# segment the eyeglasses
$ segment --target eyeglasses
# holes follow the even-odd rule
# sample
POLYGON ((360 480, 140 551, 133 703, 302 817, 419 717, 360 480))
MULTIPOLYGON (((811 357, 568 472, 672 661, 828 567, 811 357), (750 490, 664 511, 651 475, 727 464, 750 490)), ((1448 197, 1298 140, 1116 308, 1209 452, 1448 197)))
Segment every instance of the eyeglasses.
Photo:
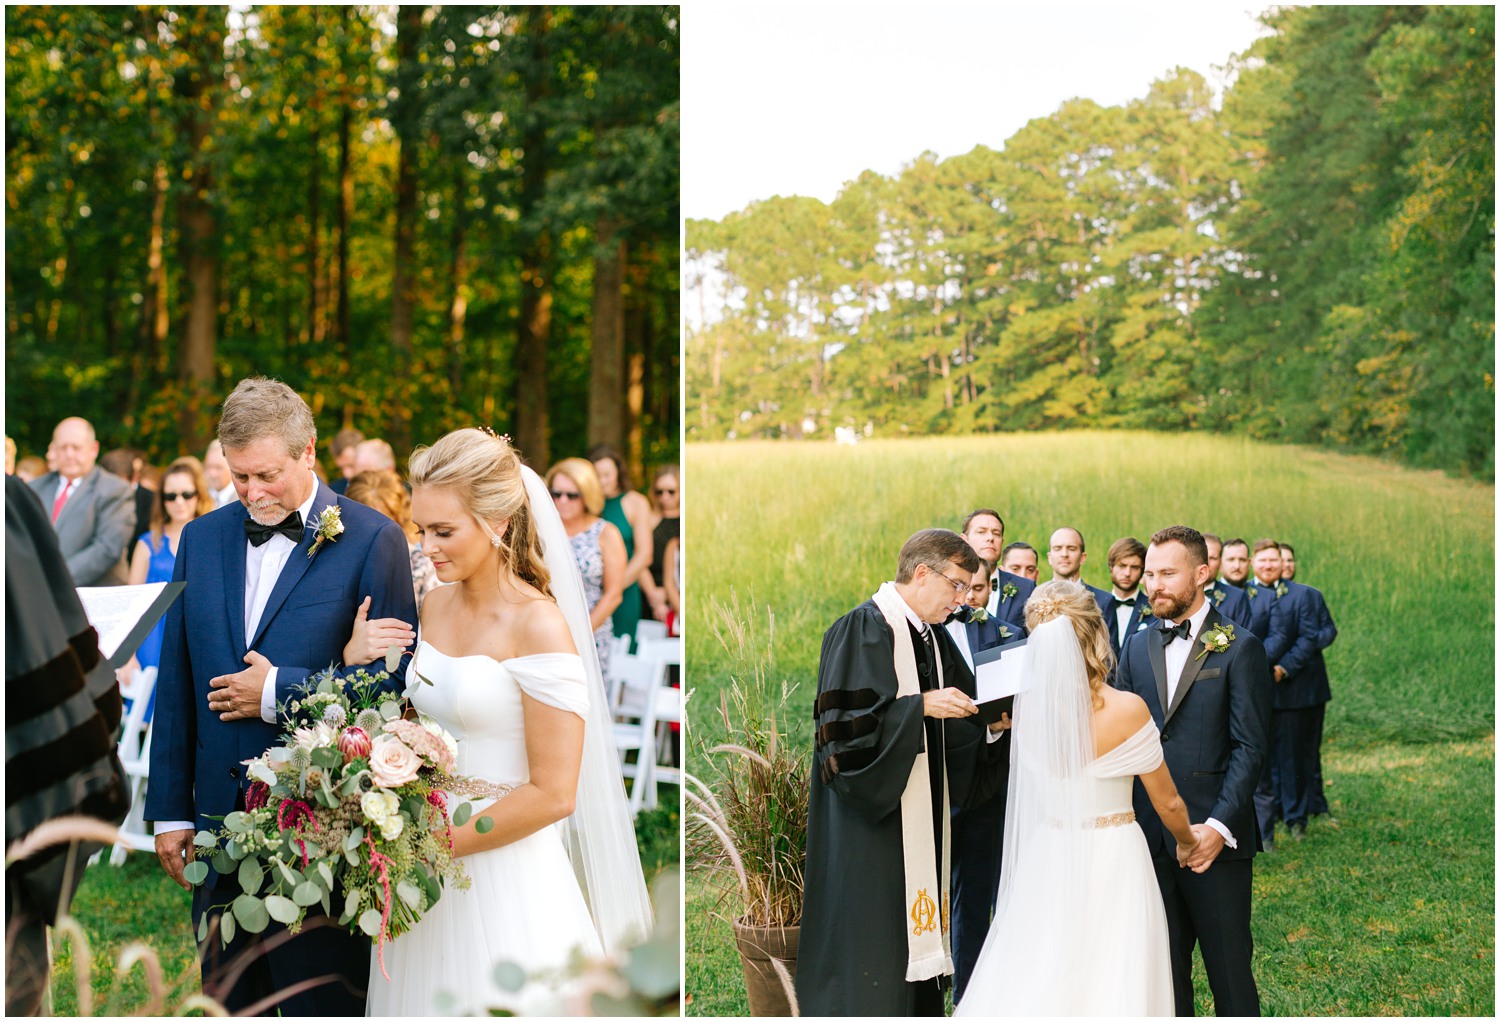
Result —
POLYGON ((676 495, 678 491, 674 488, 668 489, 662 488, 658 488, 655 491, 656 496, 676 495))
POLYGON ((178 500, 188 500, 195 499, 198 495, 196 490, 180 492, 163 491, 162 498, 164 503, 169 503, 178 500))
POLYGON ((549 491, 554 500, 577 500, 581 499, 581 493, 577 491, 549 491))
POLYGON ((954 587, 956 595, 961 597, 966 596, 973 591, 974 587, 972 585, 956 581, 946 575, 946 573, 929 565, 928 566, 932 573, 942 578, 954 587))

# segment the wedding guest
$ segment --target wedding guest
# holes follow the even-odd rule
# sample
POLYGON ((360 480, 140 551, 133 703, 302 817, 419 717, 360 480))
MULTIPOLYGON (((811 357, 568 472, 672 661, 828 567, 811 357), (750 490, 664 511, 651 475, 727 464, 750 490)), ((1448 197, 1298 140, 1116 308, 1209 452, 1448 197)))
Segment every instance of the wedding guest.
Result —
MULTIPOLYGON (((113 740, 123 714, 119 690, 82 607, 46 507, 20 478, 5 478, 6 591, 26 597, 6 599, 6 811, 4 840, 8 851, 50 819, 81 815, 117 825, 129 807, 129 793, 113 740)), ((89 855, 101 846, 96 842, 63 841, 6 864, 5 877, 6 1016, 40 1015, 48 981, 47 926, 67 914, 89 855)))
POLYGON ((1249 628, 1249 609, 1248 600, 1241 588, 1226 583, 1220 575, 1222 558, 1223 542, 1216 534, 1203 533, 1208 553, 1209 580, 1204 587, 1205 595, 1221 613, 1232 622, 1249 628))
POLYGON ((943 1016, 945 1004, 940 978, 952 971, 941 926, 949 899, 945 826, 951 809, 992 795, 1004 765, 1005 742, 989 742, 975 714, 973 677, 942 623, 960 603, 980 562, 973 549, 957 532, 928 528, 909 537, 898 555, 894 581, 883 583, 875 595, 835 622, 823 636, 815 701, 816 765, 809 798, 803 908, 795 983, 802 1016, 943 1016))
POLYGON ((606 678, 610 676, 610 649, 614 635, 611 615, 622 599, 627 556, 624 542, 617 527, 600 517, 606 501, 594 464, 581 458, 566 458, 551 467, 546 474, 545 481, 567 532, 582 576, 601 670, 606 678))
POLYGON ((650 492, 653 512, 652 525, 652 556, 649 571, 639 576, 639 585, 645 601, 643 612, 649 612, 655 620, 666 621, 669 607, 665 591, 665 579, 670 576, 666 559, 666 548, 671 541, 680 538, 680 486, 678 466, 665 465, 658 468, 653 479, 650 492))
POLYGON ((377 438, 371 438, 358 443, 354 448, 353 463, 354 475, 367 471, 396 470, 396 461, 393 449, 387 441, 377 438))
POLYGON ((1232 641, 1223 635, 1223 618, 1202 596, 1208 576, 1206 546, 1197 530, 1175 525, 1154 534, 1147 551, 1144 580, 1158 625, 1128 638, 1115 677, 1115 688, 1141 696, 1161 734, 1161 748, 1169 771, 1188 810, 1199 846, 1187 869, 1179 868, 1174 839, 1139 783, 1135 784, 1134 815, 1151 848, 1168 923, 1176 1014, 1194 1015, 1193 946, 1200 948, 1217 1015, 1257 1016, 1261 1008, 1252 968, 1253 944, 1251 925, 1253 857, 1258 849, 1253 792, 1265 759, 1271 695, 1265 649, 1253 634, 1236 629, 1232 641), (1222 646, 1193 659, 1213 636, 1220 635, 1222 646))
POLYGON ((1244 589, 1249 576, 1250 565, 1248 544, 1243 538, 1232 538, 1222 544, 1220 569, 1222 580, 1230 585, 1244 589))
POLYGON ((627 557, 622 601, 613 614, 613 627, 615 635, 629 635, 634 651, 636 630, 641 614, 640 580, 650 566, 653 555, 652 546, 646 543, 645 537, 652 534, 653 523, 650 503, 643 495, 633 490, 623 454, 610 444, 599 444, 590 449, 587 459, 594 465, 606 500, 602 517, 618 529, 623 539, 627 557))
POLYGON ((415 593, 419 614, 425 594, 440 584, 432 560, 423 553, 411 515, 411 497, 399 475, 393 470, 371 470, 357 474, 348 480, 345 496, 380 511, 399 525, 406 539, 411 565, 415 593))
MULTIPOLYGON (((1309 788, 1309 817, 1327 816, 1326 823, 1335 828, 1339 827, 1339 820, 1331 815, 1325 793, 1322 771, 1321 757, 1326 701, 1318 704, 1313 708, 1314 721, 1312 725, 1314 735, 1309 788)), ((1337 635, 1337 630, 1321 592, 1308 586, 1318 612, 1319 630, 1319 649, 1325 649, 1332 644, 1337 635)), ((1282 580, 1288 583, 1295 581, 1296 566, 1294 549, 1290 544, 1280 542, 1283 565, 1282 580)))
MULTIPOLYGON (((987 936, 998 893, 1003 846, 1006 786, 1000 782, 994 794, 966 808, 951 809, 951 839, 952 955, 954 966, 954 1002, 962 997, 987 936)), ((986 608, 990 595, 993 563, 981 558, 964 603, 945 626, 972 672, 975 654, 1020 637, 1012 634, 1006 623, 989 614, 986 608)))
MULTIPOLYGON (((161 493, 154 494, 147 527, 135 542, 130 565, 129 585, 171 581, 182 531, 187 523, 216 509, 200 463, 195 457, 187 456, 173 462, 164 473, 161 493)), ((132 699, 131 687, 139 670, 159 666, 165 619, 158 621, 129 662, 118 672, 123 694, 132 699)), ((147 707, 146 719, 150 721, 155 701, 154 689, 147 707)))
POLYGON ((80 417, 64 418, 56 428, 48 451, 58 467, 29 484, 47 508, 74 583, 81 587, 123 584, 127 575, 125 556, 135 522, 134 500, 128 483, 98 467, 99 445, 91 424, 80 417))
POLYGON ((16 471, 17 447, 13 439, 8 434, 5 438, 5 475, 14 475, 16 471))
POLYGON ((207 447, 203 461, 204 474, 216 506, 221 507, 238 500, 229 465, 224 456, 219 439, 214 439, 207 447))
POLYGON ((347 428, 338 432, 331 441, 330 450, 335 466, 339 470, 337 477, 329 484, 336 493, 345 493, 349 482, 356 473, 354 466, 355 448, 365 440, 364 434, 357 429, 347 428))
POLYGON ((146 531, 150 524, 155 494, 141 485, 141 475, 145 465, 144 457, 140 452, 125 448, 117 448, 106 453, 100 460, 101 467, 130 484, 136 514, 133 535, 137 536, 146 531))
POLYGON ((1053 578, 1079 582, 1089 589, 1097 601, 1109 594, 1081 580, 1081 571, 1087 557, 1084 538, 1079 530, 1071 527, 1062 527, 1054 531, 1049 541, 1048 561, 1053 573, 1053 578))
POLYGON ((20 458, 16 465, 15 476, 23 482, 29 483, 45 474, 48 470, 46 462, 43 458, 33 455, 20 458))
MULTIPOLYGON (((1017 636, 1025 636, 1024 606, 1034 587, 1033 581, 1005 571, 995 571, 992 576, 990 596, 985 605, 987 612, 1005 622, 1017 636)), ((993 566, 998 563, 1004 543, 1004 522, 998 512, 990 508, 979 508, 970 512, 963 521, 960 533, 982 560, 993 566)))
POLYGON ((1145 546, 1136 537, 1123 537, 1113 542, 1106 555, 1112 582, 1112 591, 1108 593, 1096 591, 1094 595, 1107 629, 1114 655, 1118 658, 1125 640, 1138 629, 1148 626, 1153 621, 1145 594, 1140 590, 1140 581, 1144 570, 1145 546))
POLYGON ((1034 583, 1039 582, 1038 557, 1037 551, 1029 544, 1023 541, 1016 541, 1006 546, 1002 553, 1001 568, 1007 572, 1027 579, 1034 583))

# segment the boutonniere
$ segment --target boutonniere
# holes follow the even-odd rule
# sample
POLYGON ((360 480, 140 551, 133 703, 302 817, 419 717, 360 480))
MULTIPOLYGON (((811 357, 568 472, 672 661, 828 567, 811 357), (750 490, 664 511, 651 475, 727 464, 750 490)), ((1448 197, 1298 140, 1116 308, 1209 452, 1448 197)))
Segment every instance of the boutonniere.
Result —
POLYGON ((1247 597, 1252 600, 1258 595, 1258 589, 1253 586, 1247 586, 1246 589, 1247 597))
POLYGON ((1203 647, 1194 659, 1200 660, 1210 653, 1224 652, 1228 649, 1234 638, 1233 625, 1221 623, 1203 633, 1201 637, 1203 647))
POLYGON ((307 555, 309 559, 313 558, 325 541, 334 542, 344 530, 340 514, 340 508, 335 504, 324 509, 319 516, 314 542, 307 555))
POLYGON ((988 619, 989 615, 986 609, 982 607, 975 607, 970 609, 969 620, 976 623, 982 623, 988 619))
POLYGON ((999 624, 999 637, 1003 640, 1008 640, 1012 638, 1012 634, 1004 623, 999 624))
POLYGON ((1012 583, 1007 583, 1001 588, 1002 598, 1002 602, 1016 596, 1018 592, 1016 585, 1012 583))
POLYGON ((1210 598, 1216 606, 1221 603, 1225 596, 1224 591, 1216 584, 1209 587, 1207 591, 1210 598))
POLYGON ((1278 582, 1275 588, 1275 592, 1278 598, 1283 597, 1287 595, 1288 589, 1284 582, 1278 582))

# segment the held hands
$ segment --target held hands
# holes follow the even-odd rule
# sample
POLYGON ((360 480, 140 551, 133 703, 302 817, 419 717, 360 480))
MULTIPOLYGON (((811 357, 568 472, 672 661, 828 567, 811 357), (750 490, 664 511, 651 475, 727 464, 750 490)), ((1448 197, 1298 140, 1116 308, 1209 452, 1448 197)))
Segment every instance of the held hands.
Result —
POLYGON ((164 869, 172 880, 186 890, 191 890, 191 885, 185 880, 184 870, 187 863, 193 861, 195 850, 192 841, 195 831, 187 829, 155 835, 155 850, 164 869))
POLYGON ((922 693, 924 705, 924 716, 938 718, 963 718, 977 713, 977 705, 961 689, 950 687, 922 693))
POLYGON ((1283 667, 1279 665, 1275 665, 1273 669, 1273 675, 1275 683, 1280 683, 1287 677, 1287 673, 1283 667))
POLYGON ((395 618, 367 619, 372 597, 366 596, 358 609, 351 636, 343 651, 343 662, 347 665, 369 664, 384 659, 390 646, 398 646, 404 654, 415 639, 415 633, 410 624, 395 618))
POLYGON ((1222 850, 1225 844, 1223 836, 1219 831, 1205 824, 1194 824, 1191 829, 1196 839, 1195 845, 1185 853, 1184 846, 1178 845, 1178 856, 1180 865, 1201 874, 1209 868, 1222 850))
MULTIPOLYGON (((209 681, 208 703, 210 710, 219 713, 221 720, 261 719, 261 700, 266 678, 273 664, 258 652, 250 650, 243 659, 250 667, 236 674, 216 677, 209 681)), ((185 832, 191 840, 191 832, 185 832)))
POLYGON ((989 725, 990 731, 997 733, 1008 729, 1013 725, 1008 713, 1002 713, 999 719, 989 725))

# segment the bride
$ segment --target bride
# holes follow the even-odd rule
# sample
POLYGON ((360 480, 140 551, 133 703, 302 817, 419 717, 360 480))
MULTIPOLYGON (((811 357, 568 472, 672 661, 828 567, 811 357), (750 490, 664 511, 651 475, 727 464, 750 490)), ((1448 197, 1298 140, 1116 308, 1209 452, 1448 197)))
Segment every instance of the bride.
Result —
POLYGON ((1143 700, 1105 684, 1113 657, 1104 622, 1093 596, 1079 584, 1057 580, 1037 587, 1026 607, 1030 687, 1017 695, 1000 889, 994 921, 956 1015, 1173 1015, 1174 1007, 1166 916, 1147 843, 1132 810, 1133 779, 1139 775, 1154 807, 1178 843, 1179 862, 1187 862, 1197 844, 1185 808, 1163 760, 1158 731, 1143 700))
MULTIPOLYGON (((473 818, 452 833, 455 850, 473 880, 470 890, 449 889, 411 931, 383 947, 383 966, 374 950, 367 1013, 376 1016, 526 1009, 519 995, 502 990, 494 980, 497 963, 512 962, 531 976, 566 967, 576 951, 595 958, 647 935, 650 912, 578 572, 562 525, 539 477, 522 463, 507 439, 475 427, 449 433, 411 458, 412 515, 441 583, 423 602, 421 636, 407 674, 410 702, 456 737, 459 781, 449 799, 450 814, 462 800, 474 805, 473 818), (482 816, 494 822, 482 835, 475 825, 482 816)), ((378 659, 384 633, 399 634, 406 626, 383 620, 357 626, 351 645, 364 641, 378 659)))

